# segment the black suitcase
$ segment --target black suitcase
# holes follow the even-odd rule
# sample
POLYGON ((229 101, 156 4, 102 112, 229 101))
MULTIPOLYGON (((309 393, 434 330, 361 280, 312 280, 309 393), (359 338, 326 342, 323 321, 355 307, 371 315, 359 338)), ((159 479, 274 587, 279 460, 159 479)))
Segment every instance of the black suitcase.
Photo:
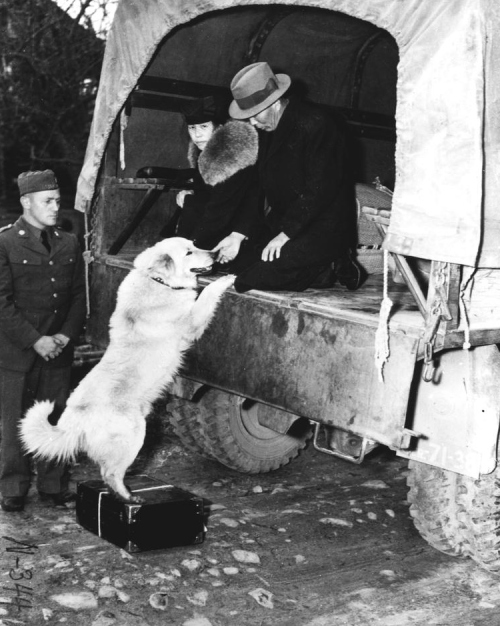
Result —
POLYGON ((129 552, 136 552, 203 543, 205 533, 203 499, 185 490, 178 488, 146 475, 126 477, 125 483, 130 490, 145 500, 142 504, 126 503, 117 499, 109 490, 103 481, 92 480, 79 483, 77 487, 76 515, 78 523, 89 531, 129 552))

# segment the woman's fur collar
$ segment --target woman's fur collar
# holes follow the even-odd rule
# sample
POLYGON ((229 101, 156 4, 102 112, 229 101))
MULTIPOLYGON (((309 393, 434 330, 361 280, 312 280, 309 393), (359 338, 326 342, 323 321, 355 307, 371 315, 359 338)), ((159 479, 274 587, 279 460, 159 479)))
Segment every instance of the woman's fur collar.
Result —
POLYGON ((230 121, 216 129, 202 153, 191 141, 188 150, 188 158, 192 168, 197 166, 203 179, 208 185, 213 186, 226 180, 239 171, 256 163, 258 151, 258 134, 254 127, 247 122, 235 121, 230 121))

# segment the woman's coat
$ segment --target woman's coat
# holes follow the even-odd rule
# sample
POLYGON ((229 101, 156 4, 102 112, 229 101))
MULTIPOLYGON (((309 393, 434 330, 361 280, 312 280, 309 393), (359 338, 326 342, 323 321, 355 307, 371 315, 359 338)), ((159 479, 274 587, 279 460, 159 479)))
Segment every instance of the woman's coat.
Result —
POLYGON ((238 232, 250 238, 257 232, 259 222, 258 199, 259 194, 256 164, 258 153, 258 133, 248 122, 230 121, 216 129, 202 152, 191 142, 188 155, 191 166, 196 169, 196 177, 197 189, 194 194, 186 196, 176 234, 193 240, 197 246, 206 249, 211 249, 232 232, 238 232))

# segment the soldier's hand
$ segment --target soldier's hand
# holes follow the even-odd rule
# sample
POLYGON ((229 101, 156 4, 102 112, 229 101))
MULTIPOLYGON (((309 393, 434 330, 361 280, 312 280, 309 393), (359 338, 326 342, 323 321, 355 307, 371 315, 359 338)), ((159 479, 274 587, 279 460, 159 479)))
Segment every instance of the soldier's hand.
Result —
POLYGON ((69 343, 69 338, 61 333, 56 333, 58 334, 53 335, 53 337, 59 345, 63 348, 69 343))
POLYGON ((62 351, 63 347, 54 337, 48 336, 43 336, 34 343, 33 347, 38 354, 47 361, 54 358, 59 355, 62 351))

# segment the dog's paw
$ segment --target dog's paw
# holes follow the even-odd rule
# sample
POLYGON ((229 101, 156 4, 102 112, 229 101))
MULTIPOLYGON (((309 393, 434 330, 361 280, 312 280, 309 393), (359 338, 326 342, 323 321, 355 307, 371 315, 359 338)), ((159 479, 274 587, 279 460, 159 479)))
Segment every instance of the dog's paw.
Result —
POLYGON ((193 310, 193 327, 195 331, 194 339, 198 338, 210 322, 221 299, 225 291, 234 284, 235 275, 227 275, 219 278, 205 287, 196 301, 193 310))
POLYGON ((120 490, 113 488, 108 482, 107 485, 109 488, 111 497, 121 502, 129 504, 142 504, 146 501, 141 496, 135 495, 128 489, 123 484, 123 488, 120 490))
POLYGON ((237 276, 233 274, 229 274, 220 278, 215 281, 214 285, 217 284, 217 286, 225 290, 233 286, 234 282, 237 276))
POLYGON ((235 275, 224 275, 213 282, 206 287, 205 288, 202 293, 204 293, 206 298, 214 297, 218 298, 229 288, 233 285, 236 277, 235 275))
POLYGON ((141 496, 135 495, 130 494, 126 497, 123 495, 113 491, 112 494, 115 499, 121 502, 128 504, 142 504, 146 501, 141 496))
POLYGON ((145 503, 145 499, 143 497, 134 495, 131 495, 130 499, 127 501, 130 503, 137 504, 141 504, 145 503))

